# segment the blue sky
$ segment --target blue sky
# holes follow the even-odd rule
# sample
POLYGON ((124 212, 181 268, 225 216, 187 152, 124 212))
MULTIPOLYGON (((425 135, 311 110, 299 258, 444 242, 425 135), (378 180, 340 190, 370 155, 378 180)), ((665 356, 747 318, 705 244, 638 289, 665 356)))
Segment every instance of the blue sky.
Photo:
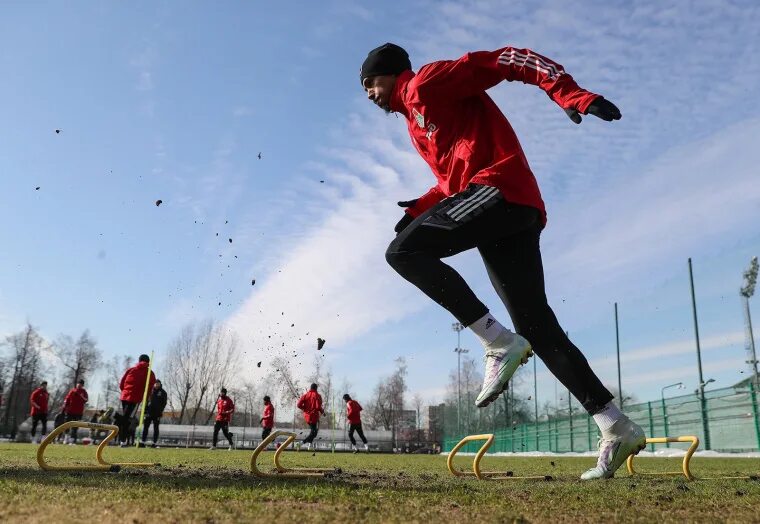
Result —
MULTIPOLYGON (((264 348, 285 342, 300 351, 304 373, 314 356, 316 335, 326 339, 325 357, 339 380, 347 379, 358 398, 367 398, 378 378, 390 372, 397 355, 408 359, 410 392, 441 401, 450 370, 456 365, 450 315, 424 297, 386 266, 383 254, 400 214, 395 201, 419 196, 434 181, 411 145, 401 118, 385 115, 364 99, 357 71, 368 50, 389 40, 408 48, 414 66, 506 45, 530 48, 561 63, 581 86, 604 95, 620 107, 624 119, 611 125, 589 116, 577 127, 537 87, 505 83, 490 91, 517 131, 548 205, 549 225, 542 238, 548 295, 561 322, 607 384, 616 384, 613 302, 620 304, 623 387, 643 400, 659 398, 661 386, 682 380, 693 390, 697 381, 686 258, 694 261, 705 374, 724 387, 746 377, 742 312, 738 293, 743 269, 760 250, 759 109, 753 98, 760 90, 760 9, 756 2, 519 2, 325 2, 295 6, 284 3, 104 2, 70 6, 53 2, 5 2, 0 19, 0 101, 0 335, 20 329, 28 318, 49 338, 90 328, 108 356, 156 351, 159 363, 168 342, 189 320, 212 316, 239 332, 246 352, 240 378, 255 380, 265 372, 254 365, 273 356, 264 348)), ((510 324, 475 254, 463 254, 451 260, 502 322, 510 324)), ((554 381, 539 364, 539 401, 554 397, 554 381)), ((479 359, 477 340, 465 331, 462 343, 479 359)))

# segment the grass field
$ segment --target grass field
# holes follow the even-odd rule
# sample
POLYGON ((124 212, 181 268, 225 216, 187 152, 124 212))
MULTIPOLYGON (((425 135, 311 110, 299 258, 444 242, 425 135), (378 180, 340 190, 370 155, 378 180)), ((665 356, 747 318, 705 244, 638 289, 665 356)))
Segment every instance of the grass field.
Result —
MULTIPOLYGON (((446 472, 445 457, 422 455, 339 454, 300 452, 284 453, 282 463, 287 465, 342 468, 342 473, 323 480, 261 480, 249 475, 250 452, 171 449, 108 449, 104 455, 110 461, 160 461, 162 466, 148 470, 124 469, 120 473, 42 472, 35 462, 36 446, 23 444, 0 444, 0 522, 252 522, 424 522, 449 521, 510 522, 514 521, 563 522, 635 521, 646 522, 720 521, 760 522, 760 483, 756 480, 707 480, 690 482, 674 477, 629 477, 626 472, 611 480, 582 484, 577 475, 596 462, 591 458, 484 458, 485 468, 512 470, 514 474, 553 475, 554 481, 482 481, 454 478, 446 472)), ((694 475, 760 474, 760 459, 695 458, 691 463, 694 475)), ((90 446, 49 446, 51 462, 87 463, 95 454, 90 446)), ((639 470, 679 470, 680 459, 655 459, 637 458, 639 470)), ((259 459, 263 469, 271 468, 271 452, 259 459)), ((471 464, 471 457, 457 458, 463 468, 471 464)))

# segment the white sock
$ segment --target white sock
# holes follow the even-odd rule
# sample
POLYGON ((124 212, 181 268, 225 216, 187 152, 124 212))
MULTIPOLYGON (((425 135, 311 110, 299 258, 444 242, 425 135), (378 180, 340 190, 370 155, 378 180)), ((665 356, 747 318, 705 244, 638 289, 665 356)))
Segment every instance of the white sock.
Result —
POLYGON ((481 343, 485 346, 493 342, 500 335, 505 331, 509 331, 494 318, 490 313, 487 313, 467 327, 481 340, 481 343))
POLYGON ((611 400, 610 402, 603 407, 600 411, 593 415, 593 418, 603 436, 608 435, 613 425, 618 421, 627 418, 611 400))

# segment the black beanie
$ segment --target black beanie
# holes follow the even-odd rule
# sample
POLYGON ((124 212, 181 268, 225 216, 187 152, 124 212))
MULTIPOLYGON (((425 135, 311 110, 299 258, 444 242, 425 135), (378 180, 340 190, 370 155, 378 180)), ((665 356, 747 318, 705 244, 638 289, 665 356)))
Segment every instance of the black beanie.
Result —
POLYGON ((369 77, 373 76, 394 74, 394 76, 408 69, 411 69, 411 63, 407 52, 399 46, 392 43, 387 43, 370 51, 360 70, 360 81, 363 85, 364 80, 369 77))

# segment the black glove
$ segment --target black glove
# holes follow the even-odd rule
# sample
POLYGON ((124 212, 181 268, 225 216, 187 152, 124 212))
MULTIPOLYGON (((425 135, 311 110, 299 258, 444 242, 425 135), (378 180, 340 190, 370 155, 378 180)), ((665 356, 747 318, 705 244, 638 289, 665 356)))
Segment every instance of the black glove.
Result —
POLYGON ((404 215, 398 222, 394 228, 394 231, 398 234, 402 232, 414 219, 412 216, 405 212, 404 215))
MULTIPOLYGON (((611 102, 599 96, 588 106, 587 113, 595 116, 606 121, 619 120, 622 116, 619 109, 611 102)), ((573 109, 565 109, 565 111, 568 116, 574 123, 579 124, 581 123, 582 119, 577 110, 573 109)))
MULTIPOLYGON (((394 231, 398 234, 404 230, 414 219, 411 215, 405 212, 403 217, 398 222, 394 228, 394 231)), ((416 203, 418 199, 415 199, 407 201, 402 201, 396 202, 398 206, 406 208, 413 207, 416 203)))

